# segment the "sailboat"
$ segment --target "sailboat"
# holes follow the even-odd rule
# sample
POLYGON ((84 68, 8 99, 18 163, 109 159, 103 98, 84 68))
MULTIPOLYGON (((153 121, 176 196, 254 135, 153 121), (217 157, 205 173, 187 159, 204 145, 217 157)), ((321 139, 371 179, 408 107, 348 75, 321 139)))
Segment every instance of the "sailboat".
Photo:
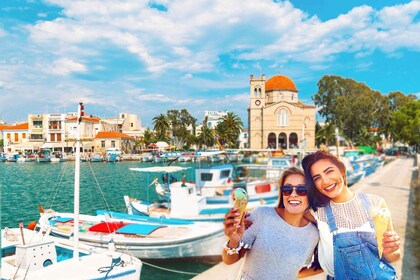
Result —
MULTIPOLYGON (((6 228, 2 230, 1 271, 1 279, 122 279, 140 279, 142 264, 140 260, 124 253, 116 252, 115 250, 101 249, 90 246, 79 244, 79 230, 74 230, 72 240, 61 239, 50 235, 51 230, 47 227, 37 227, 38 230, 33 231, 23 228, 23 223, 17 228, 6 228)), ((80 123, 83 112, 83 104, 80 102, 78 110, 78 117, 75 171, 74 220, 75 224, 79 224, 79 190, 80 168, 80 123)), ((112 249, 112 241, 108 246, 112 249)))

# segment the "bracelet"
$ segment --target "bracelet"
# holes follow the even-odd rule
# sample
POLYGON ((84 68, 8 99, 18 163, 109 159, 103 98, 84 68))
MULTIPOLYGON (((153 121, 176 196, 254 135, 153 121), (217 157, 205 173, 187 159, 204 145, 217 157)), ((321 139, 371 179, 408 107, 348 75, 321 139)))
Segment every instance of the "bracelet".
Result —
POLYGON ((239 247, 234 248, 230 248, 228 245, 228 244, 230 240, 227 240, 224 245, 223 247, 224 249, 227 253, 229 255, 239 254, 239 252, 242 248, 244 246, 244 242, 240 241, 239 245, 237 246, 239 247))

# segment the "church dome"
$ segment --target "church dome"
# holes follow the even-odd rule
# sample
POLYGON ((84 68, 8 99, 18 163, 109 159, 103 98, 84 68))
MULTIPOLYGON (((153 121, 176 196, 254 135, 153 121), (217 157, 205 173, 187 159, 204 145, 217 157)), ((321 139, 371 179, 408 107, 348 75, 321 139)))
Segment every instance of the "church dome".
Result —
POLYGON ((275 90, 284 91, 284 90, 297 92, 298 91, 295 85, 291 79, 286 76, 280 75, 276 75, 278 76, 274 76, 267 80, 266 84, 265 85, 265 91, 271 91, 275 90))

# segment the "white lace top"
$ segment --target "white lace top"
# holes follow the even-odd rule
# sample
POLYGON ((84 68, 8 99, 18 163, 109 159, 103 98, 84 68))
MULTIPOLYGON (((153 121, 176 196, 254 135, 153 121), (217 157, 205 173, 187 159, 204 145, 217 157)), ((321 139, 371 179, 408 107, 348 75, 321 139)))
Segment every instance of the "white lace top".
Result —
MULTIPOLYGON (((331 200, 330 204, 335 221, 338 228, 338 233, 344 232, 357 231, 374 232, 374 229, 370 225, 368 217, 361 198, 359 194, 357 194, 350 200, 343 203, 335 203, 331 200)), ((333 240, 333 236, 328 225, 327 220, 326 210, 324 207, 320 207, 316 212, 310 211, 316 220, 320 236, 318 251, 320 265, 327 274, 334 277, 333 240)), ((383 202, 383 198, 372 194, 366 194, 368 199, 369 205, 375 207, 380 207, 383 202)))

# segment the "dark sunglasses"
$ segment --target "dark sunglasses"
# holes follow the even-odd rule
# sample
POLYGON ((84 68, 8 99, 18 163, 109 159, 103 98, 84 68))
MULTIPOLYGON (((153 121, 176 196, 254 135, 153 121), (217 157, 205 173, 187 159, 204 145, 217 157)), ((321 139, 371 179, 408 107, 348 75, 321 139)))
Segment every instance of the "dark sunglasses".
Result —
POLYGON ((294 188, 298 196, 306 196, 308 193, 307 187, 304 185, 290 186, 292 185, 284 185, 280 187, 281 191, 281 194, 286 196, 290 196, 293 192, 293 190, 294 188))

